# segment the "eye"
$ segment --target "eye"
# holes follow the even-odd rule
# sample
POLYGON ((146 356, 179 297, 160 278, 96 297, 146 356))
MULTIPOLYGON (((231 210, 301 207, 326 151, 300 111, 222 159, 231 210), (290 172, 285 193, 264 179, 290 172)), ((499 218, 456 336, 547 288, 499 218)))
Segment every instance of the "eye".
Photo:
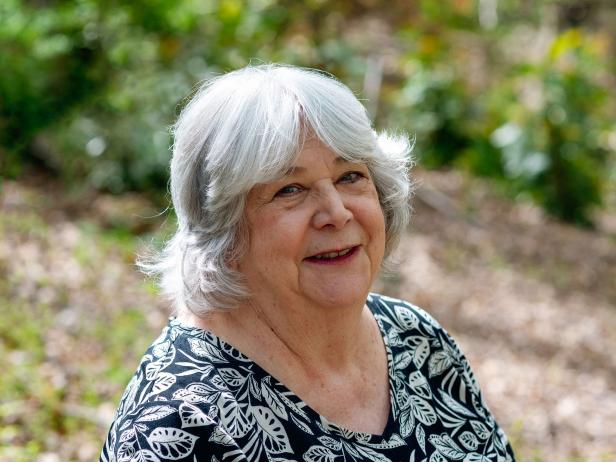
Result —
POLYGON ((275 197, 286 197, 291 196, 300 192, 301 192, 302 188, 298 185, 292 184, 293 185, 288 185, 283 187, 276 192, 275 197))
POLYGON ((364 173, 356 171, 351 171, 353 172, 347 172, 342 175, 339 179, 338 182, 345 183, 354 183, 363 179, 367 177, 364 173))

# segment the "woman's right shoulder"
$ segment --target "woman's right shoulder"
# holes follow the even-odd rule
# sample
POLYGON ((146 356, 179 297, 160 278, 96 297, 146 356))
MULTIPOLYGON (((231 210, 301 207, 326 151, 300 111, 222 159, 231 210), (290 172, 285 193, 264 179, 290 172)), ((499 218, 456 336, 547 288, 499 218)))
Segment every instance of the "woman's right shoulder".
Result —
POLYGON ((223 453, 236 446, 234 440, 220 425, 217 406, 206 401, 194 402, 178 399, 169 401, 155 401, 143 403, 118 418, 112 425, 100 457, 100 462, 123 461, 193 461, 195 455, 199 454, 199 460, 209 460, 202 457, 209 457, 213 460, 221 460, 223 453))
POLYGON ((104 446, 100 461, 153 461, 180 460, 193 461, 193 456, 198 449, 199 460, 210 453, 221 461, 221 448, 233 449, 234 443, 233 438, 225 432, 220 424, 218 404, 221 400, 225 402, 233 400, 219 378, 216 360, 224 359, 213 344, 205 338, 206 332, 193 332, 179 327, 171 321, 161 334, 146 351, 137 370, 125 390, 104 446))

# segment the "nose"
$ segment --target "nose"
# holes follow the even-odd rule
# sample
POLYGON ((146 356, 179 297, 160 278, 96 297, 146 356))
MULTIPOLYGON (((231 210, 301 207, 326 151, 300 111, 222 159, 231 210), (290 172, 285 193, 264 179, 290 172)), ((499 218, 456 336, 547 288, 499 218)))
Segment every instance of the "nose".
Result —
POLYGON ((353 214, 346 206, 342 196, 332 183, 328 182, 320 185, 316 192, 317 198, 317 207, 313 219, 313 226, 319 229, 327 227, 332 227, 336 229, 341 229, 353 218, 353 214))

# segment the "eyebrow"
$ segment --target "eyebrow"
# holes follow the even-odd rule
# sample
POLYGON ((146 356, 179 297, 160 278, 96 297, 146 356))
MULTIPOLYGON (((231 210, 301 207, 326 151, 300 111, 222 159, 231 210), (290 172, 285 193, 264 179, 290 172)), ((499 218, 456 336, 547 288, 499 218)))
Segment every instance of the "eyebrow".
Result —
MULTIPOLYGON (((308 170, 309 168, 301 166, 293 166, 287 170, 283 173, 283 177, 292 176, 290 175, 296 174, 300 174, 308 170)), ((356 162, 350 161, 341 157, 337 156, 334 161, 334 163, 338 165, 347 163, 349 164, 358 163, 356 162)))

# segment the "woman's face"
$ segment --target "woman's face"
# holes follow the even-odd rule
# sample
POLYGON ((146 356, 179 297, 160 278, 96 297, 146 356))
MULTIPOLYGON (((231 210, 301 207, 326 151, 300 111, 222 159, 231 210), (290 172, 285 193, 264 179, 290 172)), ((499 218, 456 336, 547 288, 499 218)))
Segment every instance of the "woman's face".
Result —
POLYGON ((348 162, 338 157, 329 149, 318 141, 308 141, 291 170, 284 178, 274 182, 255 186, 247 196, 246 215, 249 227, 249 250, 238 265, 255 297, 265 297, 270 299, 295 300, 299 297, 304 301, 323 307, 337 307, 363 303, 371 284, 379 270, 384 253, 385 239, 385 224, 377 193, 366 165, 348 162))

